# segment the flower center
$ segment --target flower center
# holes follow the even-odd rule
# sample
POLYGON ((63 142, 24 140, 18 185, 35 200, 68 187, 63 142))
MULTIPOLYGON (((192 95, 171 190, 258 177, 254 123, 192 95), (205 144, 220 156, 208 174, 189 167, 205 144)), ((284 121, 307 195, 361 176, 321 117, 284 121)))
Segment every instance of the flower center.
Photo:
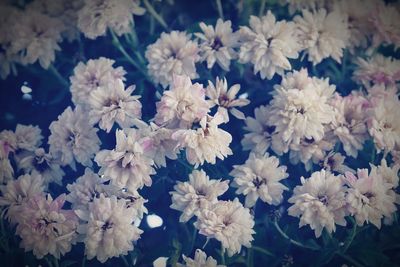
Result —
POLYGON ((213 42, 211 46, 212 49, 218 51, 220 47, 221 48, 223 45, 223 44, 219 37, 216 37, 213 42))
POLYGON ((252 181, 254 185, 257 189, 259 189, 261 185, 265 183, 263 179, 259 179, 259 177, 255 177, 257 178, 253 179, 253 181, 252 181))

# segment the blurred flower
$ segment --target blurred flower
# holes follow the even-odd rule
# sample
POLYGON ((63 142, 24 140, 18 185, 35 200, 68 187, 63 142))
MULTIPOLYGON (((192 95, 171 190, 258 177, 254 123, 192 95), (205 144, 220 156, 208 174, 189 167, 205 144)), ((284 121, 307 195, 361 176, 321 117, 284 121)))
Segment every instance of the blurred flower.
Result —
POLYGON ((6 185, 0 185, 0 190, 1 194, 0 199, 0 206, 5 206, 6 210, 6 217, 11 223, 15 224, 21 222, 21 216, 25 216, 21 212, 21 205, 26 202, 33 197, 37 195, 43 194, 44 188, 43 179, 41 175, 37 173, 20 175, 17 179, 9 181, 6 185))
POLYGON ((359 57, 355 62, 357 65, 357 67, 353 73, 353 79, 367 87, 368 87, 372 84, 377 84, 394 85, 400 81, 400 60, 395 59, 391 57, 386 57, 380 54, 376 54, 371 57, 366 59, 359 57))
POLYGON ((234 116, 239 119, 245 120, 245 115, 235 107, 242 107, 247 105, 251 102, 246 98, 236 98, 236 94, 240 91, 240 84, 235 84, 228 89, 226 78, 220 80, 217 76, 215 85, 210 81, 206 90, 206 94, 209 99, 208 102, 211 108, 216 105, 218 106, 218 111, 223 117, 225 122, 229 122, 228 110, 234 116))
POLYGON ((99 174, 103 175, 111 180, 111 184, 122 188, 126 187, 129 191, 135 191, 143 187, 144 185, 151 186, 152 182, 150 175, 155 174, 155 170, 152 168, 153 160, 146 156, 144 153, 142 145, 138 142, 140 137, 138 131, 135 129, 126 129, 124 130, 116 130, 116 147, 112 150, 102 150, 98 152, 95 158, 96 163, 100 166, 99 174))
POLYGON ((217 114, 213 117, 207 115, 203 117, 196 128, 187 130, 185 129, 178 130, 172 134, 172 139, 177 141, 180 148, 185 148, 186 152, 186 158, 190 164, 194 164, 196 167, 207 162, 212 164, 216 164, 216 157, 222 160, 229 155, 233 155, 229 146, 232 140, 231 134, 217 127, 223 122, 222 115, 217 114))
POLYGON ((106 35, 107 28, 119 35, 121 35, 130 32, 133 25, 133 15, 142 15, 145 13, 145 9, 139 6, 139 0, 84 0, 84 6, 78 11, 78 27, 84 34, 86 38, 95 39, 100 36, 106 35))
POLYGON ((393 212, 397 210, 395 203, 395 193, 391 193, 393 184, 385 182, 381 175, 377 172, 376 168, 372 168, 369 175, 367 169, 357 169, 357 176, 349 172, 345 173, 347 183, 349 187, 346 198, 348 205, 348 210, 352 216, 355 216, 356 221, 359 226, 362 226, 365 222, 374 224, 379 230, 381 227, 381 219, 384 217, 391 217, 393 212))
POLYGON ((231 24, 230 20, 224 22, 224 21, 218 18, 215 28, 202 22, 199 24, 201 29, 204 33, 195 33, 196 37, 200 38, 200 49, 201 61, 207 61, 207 68, 211 69, 216 62, 224 71, 229 71, 230 61, 237 58, 237 52, 233 49, 239 46, 238 39, 238 35, 232 32, 231 24))
POLYGON ((89 211, 75 210, 75 213, 86 223, 79 226, 78 230, 79 234, 83 235, 83 239, 85 244, 85 253, 88 259, 92 259, 95 257, 102 263, 110 258, 128 254, 128 251, 134 250, 133 242, 137 241, 143 232, 133 224, 135 216, 135 209, 126 207, 124 200, 118 200, 116 196, 106 197, 102 194, 96 198, 89 204, 89 211))
POLYGON ((325 157, 322 163, 320 164, 325 171, 336 172, 342 174, 343 174, 348 171, 354 173, 355 173, 355 171, 344 164, 345 158, 347 158, 340 153, 337 153, 333 151, 330 151, 325 157))
POLYGON ((149 74, 154 80, 154 82, 159 83, 165 88, 172 82, 174 75, 183 75, 187 76, 191 79, 197 78, 198 76, 195 65, 200 59, 198 54, 199 50, 197 43, 190 40, 190 37, 185 32, 173 31, 169 33, 162 33, 159 39, 154 43, 148 46, 146 50, 145 56, 149 63, 147 67, 149 74))
POLYGON ((274 15, 269 10, 267 14, 260 18, 253 16, 250 17, 250 28, 246 26, 242 26, 240 30, 240 39, 241 45, 239 55, 239 63, 247 63, 251 62, 254 66, 254 74, 260 73, 261 79, 272 79, 275 73, 282 76, 284 74, 284 70, 291 70, 291 65, 288 59, 293 59, 298 57, 298 52, 300 49, 297 38, 295 34, 295 25, 293 22, 277 21, 274 15))
POLYGON ((194 259, 189 258, 184 255, 182 255, 182 257, 186 264, 182 264, 178 263, 177 266, 180 267, 227 267, 224 265, 217 265, 217 262, 213 257, 209 256, 207 257, 206 253, 199 249, 197 249, 195 253, 195 255, 194 259))
POLYGON ((75 160, 85 166, 92 166, 91 158, 99 151, 100 141, 96 133, 98 129, 93 127, 93 125, 88 122, 87 115, 79 105, 73 111, 71 107, 67 107, 62 114, 58 116, 58 120, 52 122, 49 127, 51 133, 48 140, 48 144, 50 145, 50 153, 58 159, 60 160, 62 165, 69 165, 75 170, 75 160))
POLYGON ((337 11, 329 12, 329 14, 324 8, 311 12, 307 10, 302 10, 302 16, 295 16, 294 20, 299 31, 299 39, 302 46, 308 55, 308 59, 315 65, 321 62, 325 58, 331 57, 340 63, 343 55, 343 49, 345 49, 348 43, 349 33, 348 29, 346 13, 341 13, 337 11))
POLYGON ((53 18, 46 15, 35 10, 31 10, 24 12, 19 12, 13 23, 9 24, 10 28, 10 32, 12 32, 12 40, 9 48, 11 53, 20 55, 18 62, 24 65, 32 64, 38 61, 43 68, 47 69, 55 59, 55 52, 61 50, 58 44, 62 41, 61 33, 63 29, 63 24, 59 18, 53 18))
POLYGON ((74 75, 70 77, 71 86, 72 102, 76 105, 81 105, 84 107, 88 105, 89 97, 92 91, 100 87, 106 86, 108 84, 119 79, 125 81, 124 74, 125 76, 126 72, 123 67, 119 67, 115 68, 112 66, 115 62, 114 60, 103 57, 96 59, 92 59, 88 60, 86 64, 80 61, 74 69, 74 75))
POLYGON ((235 194, 243 194, 246 196, 245 201, 245 207, 253 207, 258 199, 259 197, 262 201, 272 205, 279 205, 283 199, 283 191, 289 189, 279 181, 287 178, 289 176, 286 172, 286 166, 279 166, 279 158, 266 154, 262 156, 250 153, 249 157, 243 165, 234 165, 230 175, 234 177, 232 186, 238 188, 235 194))
POLYGON ((205 91, 202 85, 198 83, 193 84, 188 76, 174 75, 169 90, 164 91, 163 95, 160 101, 156 104, 157 108, 157 112, 154 119, 159 126, 170 128, 190 128, 193 123, 198 121, 208 113, 209 109, 209 105, 205 99, 205 91))
POLYGON ((50 182, 54 182, 62 186, 62 178, 65 174, 63 170, 61 169, 58 161, 54 158, 52 154, 48 153, 47 154, 43 148, 39 148, 31 152, 24 153, 20 155, 17 164, 18 168, 23 170, 26 173, 38 172, 43 178, 44 182, 47 188, 47 186, 50 182))
POLYGON ((241 141, 241 144, 244 150, 250 150, 250 151, 261 155, 265 153, 271 145, 271 139, 276 127, 270 124, 268 120, 270 116, 270 106, 260 106, 254 109, 254 117, 246 117, 244 130, 248 131, 250 133, 246 133, 241 141))
POLYGON ((385 153, 392 151, 396 146, 400 145, 400 102, 396 96, 396 98, 388 97, 384 97, 379 99, 375 99, 373 105, 369 110, 369 114, 367 122, 369 133, 373 137, 376 149, 379 152, 383 150, 386 152, 385 153))
POLYGON ((63 255, 71 250, 71 246, 75 243, 78 236, 76 232, 78 225, 78 219, 72 210, 61 210, 65 200, 65 193, 53 200, 49 193, 46 197, 43 195, 37 195, 22 204, 21 209, 23 219, 18 224, 16 232, 22 239, 20 245, 27 251, 32 250, 35 256, 40 259, 48 254, 52 255, 58 259, 63 255))
POLYGON ((189 176, 189 182, 178 182, 174 187, 174 191, 170 192, 172 200, 171 208, 182 212, 179 221, 182 222, 188 222, 192 217, 197 215, 202 210, 207 209, 218 201, 217 197, 221 195, 229 189, 228 180, 221 182, 221 180, 211 180, 203 170, 194 170, 189 176))
POLYGON ((306 179, 301 176, 301 185, 294 188, 293 195, 287 202, 294 204, 288 209, 288 214, 300 218, 299 227, 309 224, 314 231, 317 238, 321 236, 322 231, 325 227, 328 233, 335 232, 336 228, 335 224, 346 226, 346 221, 344 218, 346 214, 346 200, 345 193, 346 191, 341 176, 336 176, 328 171, 322 170, 321 171, 312 173, 311 177, 306 179))
POLYGON ((115 122, 122 128, 125 128, 133 126, 135 120, 140 119, 142 106, 139 100, 140 96, 131 96, 132 92, 135 90, 135 86, 133 85, 125 89, 123 81, 119 79, 111 81, 105 86, 99 87, 91 92, 88 102, 90 106, 89 121, 94 124, 98 122, 100 128, 104 130, 108 133, 110 132, 115 122))
POLYGON ((391 5, 377 4, 375 10, 371 14, 372 17, 370 18, 375 28, 374 27, 372 42, 373 46, 376 47, 380 46, 381 44, 388 45, 393 44, 396 49, 400 47, 400 29, 398 26, 398 19, 400 16, 400 11, 396 9, 396 7, 391 5))
POLYGON ((254 225, 254 220, 248 208, 244 208, 237 198, 233 201, 219 201, 209 208, 202 210, 198 216, 198 219, 195 223, 195 227, 199 229, 199 233, 206 236, 208 238, 214 238, 221 242, 223 249, 226 249, 230 257, 234 254, 241 252, 241 246, 251 247, 252 235, 256 233, 253 229, 254 225))

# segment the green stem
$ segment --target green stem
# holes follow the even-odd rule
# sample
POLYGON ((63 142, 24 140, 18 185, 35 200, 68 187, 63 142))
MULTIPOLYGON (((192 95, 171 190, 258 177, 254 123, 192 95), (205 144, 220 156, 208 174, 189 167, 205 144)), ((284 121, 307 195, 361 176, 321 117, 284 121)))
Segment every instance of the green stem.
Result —
POLYGON ((64 87, 68 89, 69 87, 69 83, 59 72, 54 66, 54 65, 51 64, 48 69, 49 69, 49 70, 57 79, 64 87))
POLYGON ((274 222, 275 229, 276 228, 281 235, 291 243, 299 247, 308 249, 313 250, 320 250, 317 248, 305 245, 299 242, 292 239, 288 236, 283 231, 280 227, 276 219, 274 222))
POLYGON ((252 250, 259 252, 268 256, 270 256, 274 257, 275 255, 269 251, 263 248, 256 246, 253 245, 252 248, 252 250))
POLYGON ((131 64, 139 70, 141 70, 140 66, 136 63, 133 59, 126 51, 123 47, 118 38, 113 31, 110 31, 112 36, 114 46, 120 51, 131 64))
POLYGON ((259 17, 263 16, 265 8, 266 0, 261 0, 261 3, 259 13, 259 17))
POLYGON ((224 265, 225 265, 225 250, 222 245, 222 242, 221 245, 220 253, 221 259, 221 264, 224 265))
POLYGON ((357 232, 357 224, 353 218, 351 216, 350 219, 352 221, 353 225, 352 231, 350 236, 349 236, 348 240, 342 250, 342 253, 345 253, 347 251, 355 237, 357 232))
POLYGON ((48 266, 49 267, 53 267, 53 266, 50 260, 46 257, 44 258, 48 266))
POLYGON ((349 256, 339 252, 336 253, 336 254, 347 261, 354 265, 356 267, 363 267, 363 265, 359 263, 349 256))
POLYGON ((252 248, 248 248, 247 251, 248 255, 247 256, 247 267, 253 267, 254 265, 253 249, 252 248))
POLYGON ((128 267, 130 266, 127 260, 123 254, 121 257, 123 261, 125 266, 128 267))
POLYGON ((221 0, 216 0, 216 3, 219 16, 223 21, 224 19, 224 18, 222 6, 221 0))
POLYGON ((148 0, 143 0, 143 2, 146 8, 149 12, 160 24, 165 30, 169 30, 168 29, 167 23, 164 20, 162 16, 161 16, 155 11, 154 7, 150 4, 148 0))

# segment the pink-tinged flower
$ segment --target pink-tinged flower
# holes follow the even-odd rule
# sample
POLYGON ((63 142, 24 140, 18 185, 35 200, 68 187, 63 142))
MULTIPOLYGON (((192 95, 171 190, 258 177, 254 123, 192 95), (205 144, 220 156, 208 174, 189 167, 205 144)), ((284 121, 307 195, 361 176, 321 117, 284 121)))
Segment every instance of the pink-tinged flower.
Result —
POLYGON ((207 114, 209 110, 209 105, 205 99, 205 91, 202 85, 198 83, 193 84, 188 76, 184 76, 174 75, 172 84, 168 90, 164 91, 163 95, 160 101, 156 104, 157 108, 157 113, 155 116, 155 122, 160 126, 171 128, 190 128, 193 123, 197 122, 207 114))
POLYGON ((7 211, 6 216, 11 223, 15 224, 20 222, 23 215, 21 212, 21 208, 22 204, 28 201, 33 197, 37 195, 44 194, 44 183, 42 176, 37 173, 20 175, 17 179, 9 181, 6 185, 0 185, 0 190, 1 194, 0 199, 0 206, 5 207, 7 211))
POLYGON ((182 264, 178 263, 177 267, 227 267, 224 265, 217 265, 217 262, 213 257, 209 256, 207 257, 206 253, 199 249, 197 249, 195 253, 195 255, 194 259, 187 257, 183 254, 182 257, 186 264, 182 264))
POLYGON ((330 126, 333 131, 333 133, 340 141, 346 154, 355 158, 358 156, 358 150, 362 150, 364 143, 369 137, 366 121, 367 119, 367 109, 371 103, 363 96, 359 94, 353 94, 343 97, 336 93, 334 97, 329 103, 335 108, 335 118, 330 126))
POLYGON ((357 67, 353 74, 353 79, 367 87, 373 84, 395 85, 400 79, 400 60, 395 59, 391 57, 386 57, 380 54, 376 54, 370 58, 364 59, 359 57, 356 61, 357 67))
POLYGON ((346 198, 348 205, 348 210, 352 216, 355 216, 356 221, 359 226, 362 226, 365 222, 374 224, 379 230, 381 226, 381 221, 383 217, 392 217, 392 215, 397 209, 395 205, 396 198, 392 188, 393 185, 384 181, 381 174, 377 172, 376 168, 372 168, 369 175, 367 169, 357 169, 357 174, 355 175, 349 172, 345 172, 346 182, 349 187, 346 198))
POLYGON ((378 4, 380 5, 376 5, 376 10, 370 14, 372 14, 371 20, 375 28, 373 34, 372 42, 374 47, 377 47, 382 44, 389 45, 393 44, 396 48, 400 47, 400 29, 398 26, 398 19, 400 16, 400 12, 394 6, 388 5, 378 4))
POLYGON ((229 147, 232 140, 231 134, 217 127, 223 122, 222 115, 217 114, 213 117, 208 115, 203 117, 200 122, 197 129, 181 129, 172 134, 172 139, 177 141, 179 148, 185 148, 186 152, 186 157, 189 163, 192 164, 196 167, 207 162, 212 164, 216 164, 216 157, 222 160, 233 153, 229 147))
POLYGON ((20 245, 27 251, 32 251, 35 256, 40 259, 49 254, 59 259, 63 255, 71 250, 72 245, 76 243, 77 237, 78 218, 72 210, 62 210, 65 200, 65 193, 53 200, 51 196, 38 195, 30 199, 22 205, 21 210, 23 214, 20 222, 17 227, 16 232, 22 239, 20 245))
POLYGON ((247 105, 251 102, 246 98, 235 98, 240 89, 240 84, 235 84, 228 89, 228 86, 226 78, 220 79, 217 76, 215 86, 210 80, 208 86, 206 89, 206 94, 209 99, 208 102, 210 105, 210 109, 216 105, 218 106, 218 111, 223 117, 225 122, 229 121, 228 111, 236 118, 244 120, 246 116, 240 111, 235 107, 242 107, 247 105))

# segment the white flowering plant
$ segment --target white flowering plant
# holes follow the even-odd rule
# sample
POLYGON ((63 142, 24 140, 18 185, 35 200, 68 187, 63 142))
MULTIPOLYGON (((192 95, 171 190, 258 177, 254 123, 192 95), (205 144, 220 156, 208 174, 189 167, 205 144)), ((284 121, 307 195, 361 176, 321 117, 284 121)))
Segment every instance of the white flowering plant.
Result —
POLYGON ((79 266, 219 266, 400 266, 399 178, 400 158, 400 3, 396 1, 370 0, 261 0, 257 1, 131 0, 1 0, 0 9, 0 266, 43 266, 56 267, 79 266))

